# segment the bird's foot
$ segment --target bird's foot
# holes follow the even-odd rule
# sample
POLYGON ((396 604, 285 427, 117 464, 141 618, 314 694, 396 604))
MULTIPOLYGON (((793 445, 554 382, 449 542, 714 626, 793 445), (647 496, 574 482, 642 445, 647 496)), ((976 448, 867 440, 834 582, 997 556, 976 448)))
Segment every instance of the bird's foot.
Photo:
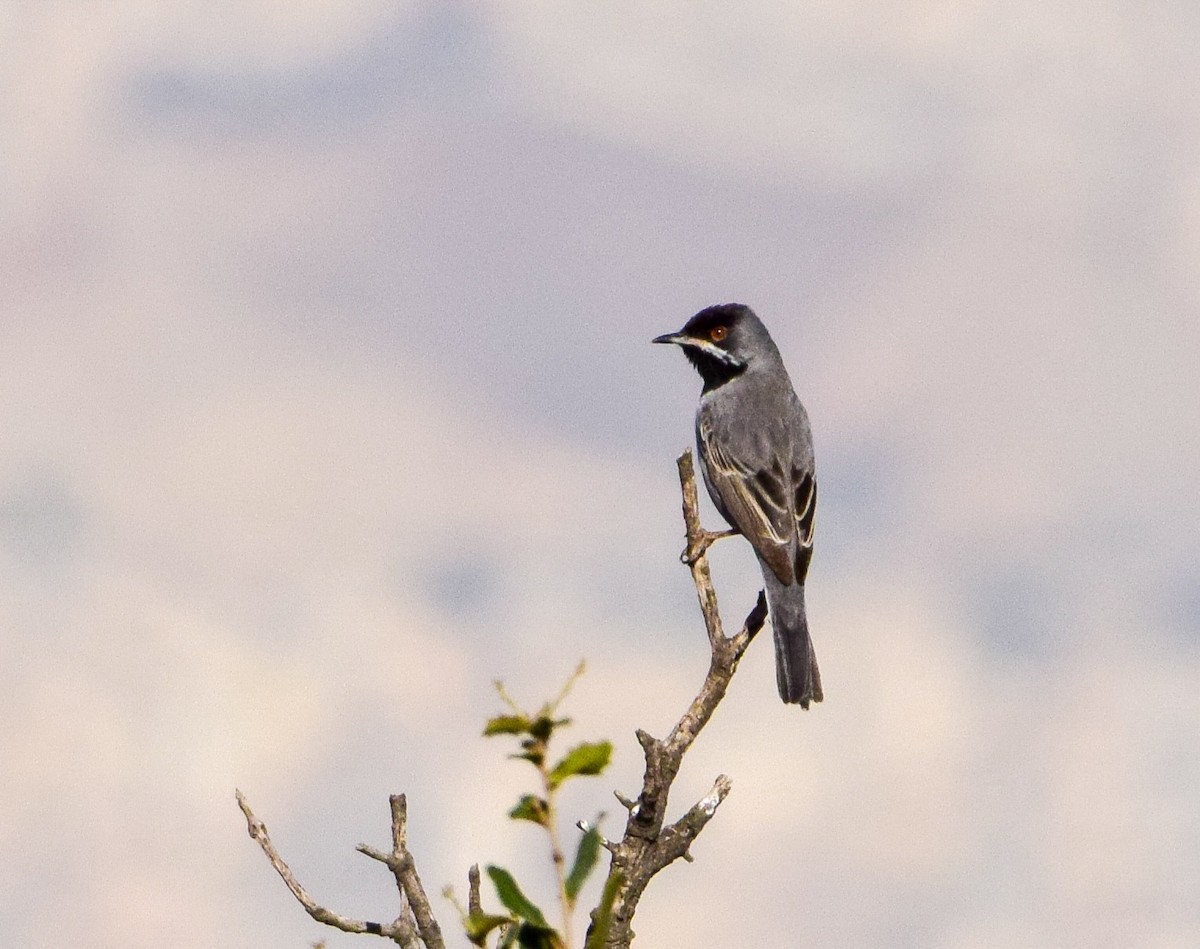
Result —
POLYGON ((714 532, 702 530, 697 538, 690 542, 688 546, 680 555, 681 562, 689 566, 694 565, 699 559, 705 555, 709 547, 718 540, 739 534, 734 528, 721 531, 714 532))

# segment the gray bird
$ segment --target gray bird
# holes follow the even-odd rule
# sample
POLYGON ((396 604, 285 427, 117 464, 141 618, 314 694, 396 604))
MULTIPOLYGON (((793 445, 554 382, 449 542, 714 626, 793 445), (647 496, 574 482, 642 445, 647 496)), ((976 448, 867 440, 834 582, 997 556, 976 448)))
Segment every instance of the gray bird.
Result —
POLYGON ((680 345, 704 381, 696 418, 696 436, 704 480, 711 499, 725 520, 752 544, 762 569, 774 634, 778 690, 784 703, 798 703, 804 708, 823 699, 819 672, 806 621, 804 585, 812 554, 816 491, 812 437, 807 413, 795 393, 779 352, 764 325, 749 307, 738 303, 708 307, 693 316, 679 332, 656 337, 653 342, 680 345))

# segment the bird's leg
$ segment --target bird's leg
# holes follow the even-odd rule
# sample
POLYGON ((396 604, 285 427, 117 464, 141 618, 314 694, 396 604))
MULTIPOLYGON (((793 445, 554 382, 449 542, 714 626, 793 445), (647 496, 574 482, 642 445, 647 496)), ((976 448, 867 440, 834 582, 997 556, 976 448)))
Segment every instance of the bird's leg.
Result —
POLYGON ((738 529, 730 529, 714 532, 702 529, 697 537, 689 539, 688 547, 680 554, 680 561, 690 566, 694 564, 705 555, 709 547, 718 540, 739 534, 738 529))

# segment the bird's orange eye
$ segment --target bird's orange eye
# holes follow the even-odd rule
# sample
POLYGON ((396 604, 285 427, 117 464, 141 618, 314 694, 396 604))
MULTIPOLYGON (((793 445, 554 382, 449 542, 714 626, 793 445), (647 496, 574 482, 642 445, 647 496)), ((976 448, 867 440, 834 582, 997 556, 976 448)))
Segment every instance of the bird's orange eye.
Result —
POLYGON ((728 327, 720 325, 713 328, 710 332, 710 337, 713 342, 722 342, 728 336, 728 327))

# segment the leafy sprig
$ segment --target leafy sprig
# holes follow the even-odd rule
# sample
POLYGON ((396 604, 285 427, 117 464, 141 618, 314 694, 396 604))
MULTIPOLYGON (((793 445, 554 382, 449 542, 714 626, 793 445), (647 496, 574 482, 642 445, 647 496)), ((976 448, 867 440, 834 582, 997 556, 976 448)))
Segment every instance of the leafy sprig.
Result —
MULTIPOLYGON (((540 788, 522 795, 508 813, 510 819, 534 823, 546 831, 557 883, 561 922, 557 928, 548 923, 544 911, 525 894, 511 872, 494 864, 486 868, 499 900, 510 915, 488 914, 479 909, 463 914, 464 929, 473 944, 483 947, 492 931, 501 930, 497 949, 573 949, 572 922, 580 893, 598 862, 603 843, 598 827, 599 820, 577 824, 583 831, 568 869, 558 828, 557 797, 563 785, 572 778, 601 775, 610 763, 613 749, 610 741, 582 742, 555 759, 550 746, 561 730, 571 725, 571 719, 560 716, 559 709, 586 668, 582 661, 555 699, 542 705, 536 712, 527 712, 511 698, 500 681, 496 683, 497 692, 509 710, 486 721, 483 736, 511 736, 519 741, 519 750, 508 757, 529 762, 537 772, 540 788)), ((604 943, 617 886, 606 885, 600 903, 592 915, 594 921, 583 949, 597 949, 604 943)))

